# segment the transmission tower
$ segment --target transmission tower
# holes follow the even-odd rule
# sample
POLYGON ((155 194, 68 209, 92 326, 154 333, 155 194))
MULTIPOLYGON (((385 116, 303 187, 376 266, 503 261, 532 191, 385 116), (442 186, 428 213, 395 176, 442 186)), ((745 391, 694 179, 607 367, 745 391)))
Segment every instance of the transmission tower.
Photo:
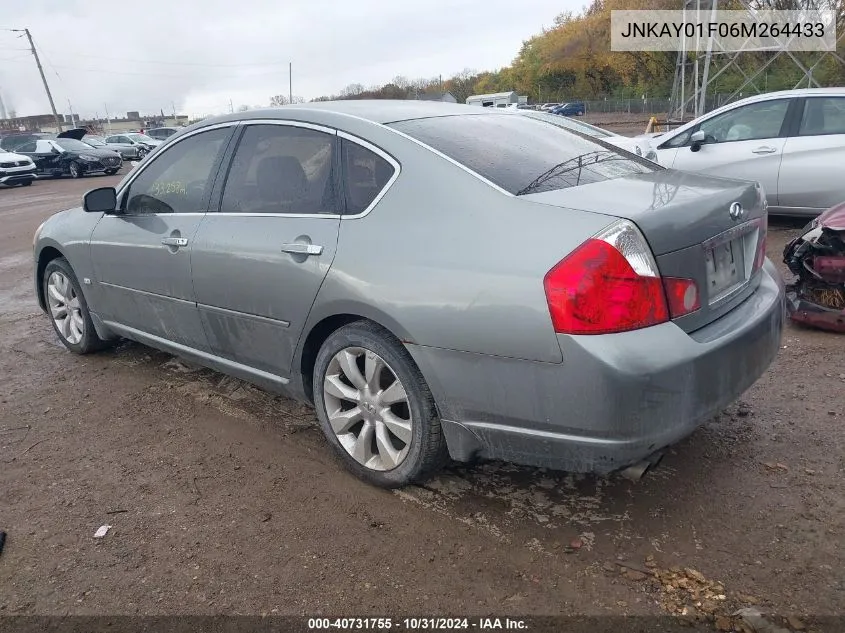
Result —
MULTIPOLYGON (((835 51, 805 53, 803 61, 787 48, 785 41, 777 48, 744 48, 739 51, 721 49, 717 38, 708 37, 706 51, 700 51, 697 40, 695 50, 688 51, 683 48, 685 42, 682 38, 682 48, 678 53, 668 115, 669 122, 680 122, 700 116, 710 109, 729 103, 747 92, 756 94, 768 92, 768 80, 761 84, 761 77, 776 60, 785 57, 800 71, 801 77, 794 87, 821 87, 812 73, 824 59, 832 58, 845 67, 845 59, 835 51), (720 76, 731 69, 739 73, 744 81, 728 95, 713 95, 711 89, 720 76), (748 54, 763 50, 772 53, 764 60, 748 54)), ((707 21, 709 16, 718 10, 719 0, 680 0, 687 20, 700 19, 707 21)), ((741 7, 754 20, 758 9, 751 0, 739 0, 741 7)), ((837 15, 837 46, 845 36, 845 27, 841 15, 837 15)), ((821 10, 824 3, 812 0, 801 2, 803 9, 821 10)))

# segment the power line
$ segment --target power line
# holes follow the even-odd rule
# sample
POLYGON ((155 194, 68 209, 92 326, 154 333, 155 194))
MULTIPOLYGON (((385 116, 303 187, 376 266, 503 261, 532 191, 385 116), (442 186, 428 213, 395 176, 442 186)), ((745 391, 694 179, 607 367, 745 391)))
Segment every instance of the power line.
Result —
MULTIPOLYGON (((286 61, 279 61, 259 62, 229 63, 188 62, 178 62, 171 60, 148 60, 121 58, 115 58, 110 56, 107 61, 153 64, 179 66, 196 66, 217 68, 222 67, 272 66, 283 66, 289 63, 286 61)), ((103 60, 102 55, 97 55, 74 53, 73 57, 85 57, 103 60)))
MULTIPOLYGON (((184 74, 165 74, 157 72, 143 72, 108 70, 104 70, 100 68, 90 68, 60 65, 55 65, 51 64, 51 68, 56 69, 71 70, 83 72, 92 72, 106 74, 136 76, 151 76, 158 77, 177 78, 181 79, 185 77, 188 71, 184 74)), ((214 75, 213 78, 218 79, 229 79, 244 78, 282 74, 286 72, 283 68, 278 70, 255 73, 232 75, 214 75)))

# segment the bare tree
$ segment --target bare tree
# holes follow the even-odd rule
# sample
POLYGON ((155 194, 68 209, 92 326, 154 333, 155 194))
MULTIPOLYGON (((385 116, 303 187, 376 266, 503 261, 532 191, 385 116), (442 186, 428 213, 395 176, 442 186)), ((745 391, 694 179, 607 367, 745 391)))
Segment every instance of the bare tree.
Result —
POLYGON ((464 103, 468 97, 474 94, 474 87, 478 79, 478 74, 476 70, 467 68, 448 79, 445 83, 445 89, 449 91, 456 99, 460 103, 464 103))
POLYGON ((348 98, 357 96, 364 92, 365 88, 362 84, 358 83, 354 83, 348 85, 340 91, 340 96, 348 98))
POLYGON ((270 107, 277 107, 289 104, 288 98, 284 95, 279 94, 271 97, 270 102, 270 107))

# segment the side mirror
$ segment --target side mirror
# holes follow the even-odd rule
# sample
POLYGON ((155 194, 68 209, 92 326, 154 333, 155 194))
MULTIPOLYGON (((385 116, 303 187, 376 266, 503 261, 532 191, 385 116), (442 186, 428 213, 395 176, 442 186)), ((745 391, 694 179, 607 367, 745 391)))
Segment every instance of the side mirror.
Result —
POLYGON ((703 130, 699 130, 691 135, 690 140, 690 150, 693 152, 698 152, 706 140, 706 136, 703 130))
POLYGON ((83 200, 83 208, 86 212, 99 213, 114 213, 117 205, 116 190, 112 187, 105 187, 92 190, 86 193, 83 200))

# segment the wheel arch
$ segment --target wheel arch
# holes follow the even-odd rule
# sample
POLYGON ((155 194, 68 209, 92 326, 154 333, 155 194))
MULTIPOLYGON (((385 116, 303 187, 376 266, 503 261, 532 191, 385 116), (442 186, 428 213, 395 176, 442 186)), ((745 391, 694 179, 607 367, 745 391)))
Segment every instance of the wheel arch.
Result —
POLYGON ((331 334, 344 326, 357 321, 366 321, 376 324, 390 334, 401 344, 413 343, 408 333, 397 323, 387 315, 383 313, 364 306, 346 306, 344 310, 328 312, 323 312, 312 320, 312 324, 303 338, 294 366, 300 375, 302 393, 307 401, 313 404, 313 371, 317 356, 321 347, 331 334))
POLYGON ((39 250, 36 267, 36 276, 35 280, 38 302, 42 311, 46 312, 47 308, 44 297, 44 278, 44 273, 48 264, 55 259, 66 257, 63 252, 53 245, 47 245, 39 250))

